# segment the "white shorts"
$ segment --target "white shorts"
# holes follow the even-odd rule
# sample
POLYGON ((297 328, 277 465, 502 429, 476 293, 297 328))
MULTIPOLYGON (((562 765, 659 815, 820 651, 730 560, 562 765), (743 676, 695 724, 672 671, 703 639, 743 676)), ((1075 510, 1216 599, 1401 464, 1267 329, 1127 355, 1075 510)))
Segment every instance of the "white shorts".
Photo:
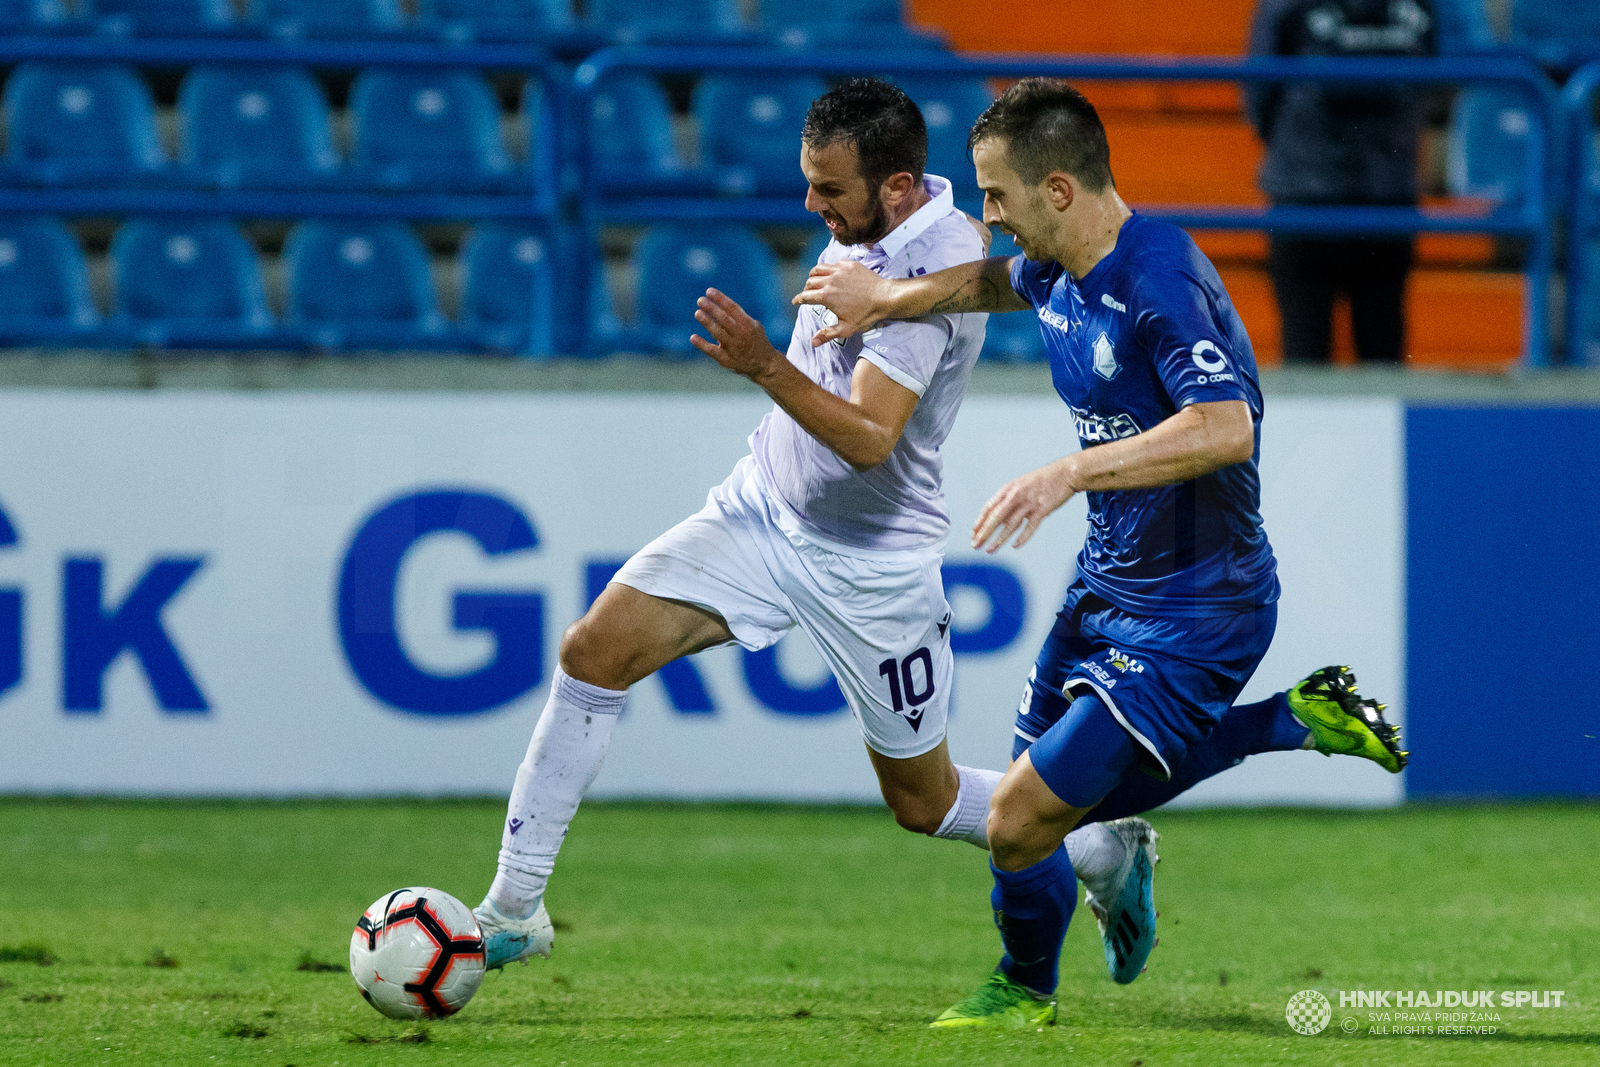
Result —
POLYGON ((944 737, 953 678, 953 660, 949 637, 951 613, 943 593, 940 551, 874 552, 841 546, 825 547, 799 533, 796 522, 764 488, 751 457, 743 458, 723 484, 710 491, 705 507, 641 549, 612 579, 652 596, 695 604, 722 616, 739 645, 754 652, 772 645, 797 625, 807 634, 836 678, 869 747, 889 758, 910 758, 934 749, 944 737))

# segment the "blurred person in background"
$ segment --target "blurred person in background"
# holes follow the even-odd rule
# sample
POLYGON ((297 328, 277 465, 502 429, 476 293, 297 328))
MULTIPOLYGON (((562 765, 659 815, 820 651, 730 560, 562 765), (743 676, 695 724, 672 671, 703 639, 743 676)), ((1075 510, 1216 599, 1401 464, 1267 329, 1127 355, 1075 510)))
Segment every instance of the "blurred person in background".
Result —
MULTIPOLYGON (((1417 205, 1417 157, 1425 93, 1410 85, 1346 85, 1305 82, 1253 84, 1247 98, 1249 117, 1268 148, 1258 181, 1273 205, 1417 205)), ((1285 363, 1329 363, 1331 356, 1331 323, 1335 297, 1342 292, 1349 298, 1356 351, 1363 362, 1400 362, 1405 334, 1404 295, 1414 250, 1411 235, 1338 237, 1273 233, 1270 240, 1269 265, 1282 318, 1283 353, 1285 363)), ((1250 52, 1254 55, 1349 57, 1421 57, 1437 52, 1433 0, 1260 0, 1253 21, 1250 52)))

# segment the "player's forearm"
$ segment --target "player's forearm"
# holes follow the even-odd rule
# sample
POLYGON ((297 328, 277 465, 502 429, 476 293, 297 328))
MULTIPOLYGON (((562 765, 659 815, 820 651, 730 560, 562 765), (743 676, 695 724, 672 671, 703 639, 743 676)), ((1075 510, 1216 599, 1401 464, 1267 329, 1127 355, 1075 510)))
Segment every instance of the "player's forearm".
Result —
POLYGON ((1243 401, 1191 405, 1141 435, 1085 449, 1059 461, 1061 474, 1074 491, 1106 491, 1157 487, 1186 482, 1250 458, 1254 449, 1253 423, 1243 401))
POLYGON ((916 278, 887 281, 881 318, 902 320, 918 318, 930 314, 977 312, 1000 312, 1024 309, 1029 305, 1012 289, 1010 274, 1010 257, 989 257, 916 278))
POLYGON ((784 358, 773 364, 768 371, 752 379, 806 431, 858 471, 870 469, 888 459, 898 440, 901 429, 875 420, 864 407, 824 389, 784 358))

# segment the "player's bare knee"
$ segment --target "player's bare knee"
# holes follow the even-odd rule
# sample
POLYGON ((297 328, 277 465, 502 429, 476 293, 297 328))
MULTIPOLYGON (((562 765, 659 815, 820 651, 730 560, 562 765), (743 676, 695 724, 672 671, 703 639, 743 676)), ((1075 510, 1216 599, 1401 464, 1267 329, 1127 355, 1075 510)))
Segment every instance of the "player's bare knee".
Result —
POLYGON ((568 627, 563 633, 559 648, 559 661, 562 669, 570 678, 603 688, 619 690, 628 688, 629 683, 626 677, 626 665, 617 654, 616 644, 602 639, 596 632, 588 614, 568 627))
POLYGON ((1004 860, 1014 854, 1021 842, 1015 831, 1018 822, 992 802, 986 823, 986 835, 990 850, 997 864, 1004 866, 1004 860))
POLYGON ((1044 817, 1033 805, 1022 790, 1008 787, 1008 781, 1003 779, 992 798, 986 826, 986 832, 991 853, 997 866, 1009 870, 1021 869, 1047 856, 1060 841, 1064 834, 1057 834, 1044 817))

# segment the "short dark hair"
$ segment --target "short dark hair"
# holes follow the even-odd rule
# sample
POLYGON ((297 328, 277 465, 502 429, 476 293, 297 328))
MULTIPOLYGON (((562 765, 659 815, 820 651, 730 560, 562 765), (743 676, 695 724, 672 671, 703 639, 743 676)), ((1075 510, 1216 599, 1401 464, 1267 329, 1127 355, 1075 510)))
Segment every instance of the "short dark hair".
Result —
POLYGON ((894 174, 907 172, 920 181, 927 161, 927 130, 921 111, 901 88, 877 78, 853 78, 816 99, 808 110, 802 134, 804 143, 814 149, 841 143, 851 144, 857 154, 859 171, 873 189, 894 174))
POLYGON ((1115 185, 1111 170, 1109 147, 1104 127, 1093 105, 1079 92, 1061 79, 1026 78, 1009 87, 977 119, 968 138, 969 153, 978 143, 994 138, 1004 139, 1009 165, 1026 182, 1035 186, 1054 170, 1074 175, 1089 192, 1098 193, 1115 185))

